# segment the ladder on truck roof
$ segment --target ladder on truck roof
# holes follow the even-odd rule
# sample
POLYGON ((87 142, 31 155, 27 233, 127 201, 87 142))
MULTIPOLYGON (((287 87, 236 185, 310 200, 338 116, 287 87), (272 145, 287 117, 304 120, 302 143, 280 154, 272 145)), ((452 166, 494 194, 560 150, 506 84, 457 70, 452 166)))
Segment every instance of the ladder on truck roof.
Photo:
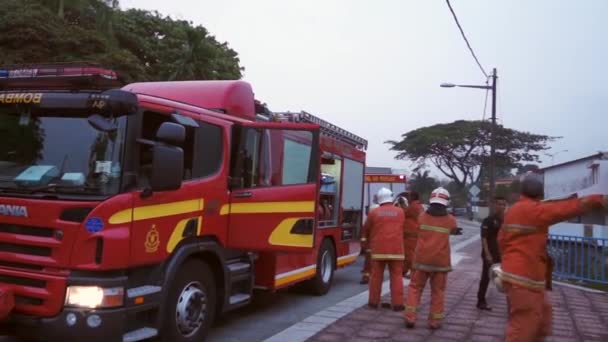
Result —
POLYGON ((311 123, 319 125, 320 127, 321 134, 332 137, 362 150, 366 150, 368 145, 367 140, 322 119, 314 115, 304 111, 298 112, 272 112, 266 109, 266 110, 257 113, 257 118, 262 121, 270 121, 302 123, 311 123))

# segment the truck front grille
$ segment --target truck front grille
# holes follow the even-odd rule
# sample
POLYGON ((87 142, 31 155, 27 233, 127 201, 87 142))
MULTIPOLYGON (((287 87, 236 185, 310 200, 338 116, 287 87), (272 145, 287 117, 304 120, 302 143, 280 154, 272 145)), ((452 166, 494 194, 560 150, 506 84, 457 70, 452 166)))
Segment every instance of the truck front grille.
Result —
POLYGON ((0 252, 6 252, 11 253, 32 255, 39 256, 45 256, 47 257, 52 255, 52 249, 48 247, 25 245, 0 242, 0 252))
POLYGON ((53 237, 54 231, 53 229, 47 228, 35 227, 19 225, 9 224, 0 224, 0 233, 5 233, 12 234, 33 236, 40 237, 53 237))
POLYGON ((15 299, 15 312, 23 314, 32 315, 40 317, 51 317, 57 314, 62 309, 65 294, 66 282, 65 277, 41 273, 34 273, 4 268, 0 268, 0 285, 7 286, 14 291, 15 299))
POLYGON ((24 277, 20 277, 0 274, 0 283, 25 286, 30 287, 43 288, 46 286, 46 282, 42 280, 33 279, 24 277))

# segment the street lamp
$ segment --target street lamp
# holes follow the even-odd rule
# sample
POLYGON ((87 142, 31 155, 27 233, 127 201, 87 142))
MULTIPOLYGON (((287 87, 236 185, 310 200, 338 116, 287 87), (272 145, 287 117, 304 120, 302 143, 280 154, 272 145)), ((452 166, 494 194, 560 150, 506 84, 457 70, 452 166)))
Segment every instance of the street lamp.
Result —
POLYGON ((563 152, 568 152, 568 150, 566 149, 553 153, 544 153, 544 155, 551 157, 551 165, 554 165, 554 157, 559 154, 563 152))
POLYGON ((492 114, 491 119, 490 142, 490 154, 489 177, 490 189, 489 193, 490 213, 493 213, 495 190, 495 137, 496 115, 496 90, 497 72, 496 68, 493 68, 493 72, 491 76, 492 80, 492 85, 459 85, 451 83, 442 83, 439 87, 448 88, 452 88, 456 87, 469 88, 492 90, 492 114))

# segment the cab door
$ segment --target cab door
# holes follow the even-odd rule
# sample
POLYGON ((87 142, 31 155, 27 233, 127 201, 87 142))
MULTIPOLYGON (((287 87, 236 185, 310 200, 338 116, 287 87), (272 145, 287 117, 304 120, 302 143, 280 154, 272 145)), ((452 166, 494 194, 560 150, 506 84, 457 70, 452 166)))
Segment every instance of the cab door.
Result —
POLYGON ((233 129, 233 148, 231 152, 230 203, 222 208, 221 215, 229 215, 228 247, 258 251, 308 252, 313 250, 316 224, 316 212, 318 196, 319 160, 319 131, 317 125, 274 123, 249 123, 236 125, 233 129))

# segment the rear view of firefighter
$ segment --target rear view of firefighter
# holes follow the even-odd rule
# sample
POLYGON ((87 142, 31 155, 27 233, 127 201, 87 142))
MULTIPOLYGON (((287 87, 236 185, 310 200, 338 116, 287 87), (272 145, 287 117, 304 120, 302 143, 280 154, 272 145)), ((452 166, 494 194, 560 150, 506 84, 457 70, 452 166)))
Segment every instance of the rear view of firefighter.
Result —
POLYGON ((606 207, 606 196, 596 195, 564 200, 540 202, 544 195, 544 184, 538 176, 530 174, 523 179, 521 185, 521 198, 506 213, 498 238, 500 251, 502 255, 502 264, 494 270, 498 287, 505 290, 509 306, 509 318, 505 341, 535 341, 551 334, 552 308, 546 296, 546 288, 550 279, 547 269, 550 265, 546 249, 549 226, 583 214, 595 208, 606 207))
POLYGON ((370 307, 376 308, 380 305, 381 288, 385 266, 388 266, 390 275, 391 303, 393 310, 400 311, 404 310, 403 301, 403 281, 402 274, 403 252, 402 234, 403 230, 404 214, 402 209, 393 205, 393 194, 389 189, 383 188, 378 191, 377 196, 379 207, 371 211, 368 216, 363 228, 364 236, 368 237, 371 254, 371 276, 369 290, 369 298, 368 303, 370 307))
POLYGON ((428 328, 435 329, 440 327, 444 314, 444 301, 447 278, 447 273, 452 270, 451 265, 449 235, 458 233, 456 219, 446 211, 450 200, 450 193, 442 187, 436 189, 430 194, 429 209, 418 216, 419 230, 417 243, 414 256, 414 269, 408 291, 405 315, 406 327, 410 328, 414 327, 420 303, 421 296, 427 281, 430 280, 431 292, 431 305, 428 320, 428 328))
POLYGON ((409 205, 405 211, 404 238, 404 253, 403 276, 408 277, 407 272, 413 272, 413 259, 419 231, 419 226, 418 217, 424 210, 419 200, 419 195, 416 191, 409 192, 409 205))
MULTIPOLYGON (((371 270, 371 266, 370 251, 368 237, 362 233, 361 242, 361 246, 362 252, 364 256, 364 264, 363 268, 361 272, 362 274, 362 278, 359 284, 368 284, 370 276, 371 270)), ((369 212, 379 206, 377 198, 377 194, 374 194, 373 197, 369 212)))

